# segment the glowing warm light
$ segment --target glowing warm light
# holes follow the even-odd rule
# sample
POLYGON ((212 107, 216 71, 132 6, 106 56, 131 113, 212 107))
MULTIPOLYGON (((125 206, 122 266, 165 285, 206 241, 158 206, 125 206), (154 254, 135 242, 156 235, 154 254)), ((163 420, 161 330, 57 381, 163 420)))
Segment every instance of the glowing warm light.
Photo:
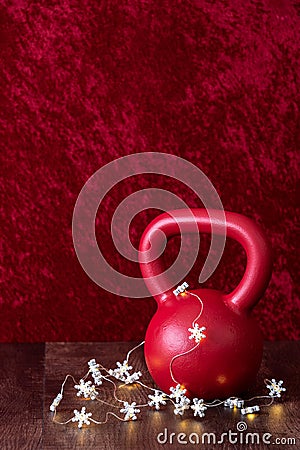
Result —
POLYGON ((217 378, 217 382, 220 384, 224 384, 226 382, 226 378, 225 375, 219 375, 217 378))
POLYGON ((76 433, 76 438, 79 445, 82 446, 86 443, 86 440, 87 436, 86 436, 88 432, 87 428, 83 427, 80 432, 81 433, 76 433))
POLYGON ((283 407, 283 406, 279 404, 277 405, 273 405, 270 409, 270 416, 273 418, 280 418, 284 412, 283 407))
POLYGON ((202 423, 199 421, 193 421, 193 432, 195 432, 199 435, 201 435, 203 433, 204 429, 202 423))
POLYGON ((190 422, 190 421, 186 419, 182 419, 178 425, 178 429, 179 427, 182 431, 186 431, 189 426, 190 422))
POLYGON ((255 414, 249 414, 248 413, 247 418, 249 421, 253 421, 255 418, 255 414))
POLYGON ((151 419, 151 423, 152 422, 154 426, 160 426, 162 422, 162 418, 161 414, 157 411, 153 411, 151 419))
POLYGON ((133 420, 129 420, 128 424, 127 425, 127 430, 130 436, 131 435, 136 434, 136 430, 135 423, 133 420))
POLYGON ((136 383, 131 383, 133 384, 120 384, 122 385, 118 386, 118 390, 120 388, 126 387, 127 390, 132 390, 137 388, 141 386, 140 385, 136 383))

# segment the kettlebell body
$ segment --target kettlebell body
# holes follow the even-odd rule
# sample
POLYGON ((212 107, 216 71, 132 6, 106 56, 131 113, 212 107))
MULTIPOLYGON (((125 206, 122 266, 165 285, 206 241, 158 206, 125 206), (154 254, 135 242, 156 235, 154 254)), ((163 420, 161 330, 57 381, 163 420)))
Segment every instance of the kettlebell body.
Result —
POLYGON ((185 209, 164 213, 151 222, 143 234, 140 245, 140 267, 146 283, 151 293, 155 291, 155 298, 158 304, 158 308, 147 329, 144 348, 146 363, 152 378, 163 391, 169 393, 171 386, 182 385, 187 391, 186 395, 206 399, 225 398, 242 393, 254 380, 261 364, 263 344, 262 334, 256 322, 251 316, 251 310, 266 289, 271 273, 271 252, 264 233, 256 224, 246 217, 233 213, 226 213, 226 234, 240 242, 246 250, 247 258, 247 267, 241 282, 233 292, 226 295, 213 289, 195 289, 176 296, 171 289, 165 290, 160 276, 164 268, 162 257, 149 263, 149 246, 160 247, 161 231, 168 238, 178 234, 179 228, 185 232, 191 232, 191 220, 195 221, 199 232, 210 232, 212 219, 219 223, 225 218, 215 210, 211 217, 204 209, 193 209, 194 220, 185 209), (195 340, 189 338, 190 334, 189 329, 201 311, 197 324, 205 327, 205 338, 197 345, 195 340), (157 294, 157 282, 162 284, 161 293, 157 294))

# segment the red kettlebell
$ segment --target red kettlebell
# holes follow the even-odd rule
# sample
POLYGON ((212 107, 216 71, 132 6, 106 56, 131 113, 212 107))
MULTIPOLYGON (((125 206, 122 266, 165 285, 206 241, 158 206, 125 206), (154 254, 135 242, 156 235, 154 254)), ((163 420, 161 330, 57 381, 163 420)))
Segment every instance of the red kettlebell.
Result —
POLYGON ((250 315, 251 310, 262 296, 268 284, 271 274, 271 251, 265 235, 261 229, 250 219, 238 214, 229 212, 225 212, 226 224, 224 224, 224 214, 218 217, 218 210, 209 215, 205 209, 183 210, 161 214, 149 224, 142 236, 140 243, 140 267, 147 287, 157 301, 158 308, 147 329, 144 348, 146 363, 152 378, 164 392, 169 393, 170 387, 179 384, 187 390, 186 395, 206 399, 225 398, 239 394, 249 387, 255 379, 261 363, 263 344, 261 332, 256 322, 250 315), (167 239, 177 234, 195 232, 195 221, 198 232, 211 233, 211 225, 217 226, 223 219, 223 228, 219 229, 219 234, 225 230, 227 236, 236 240, 244 247, 247 257, 247 266, 242 279, 234 291, 226 295, 219 291, 208 289, 198 289, 189 291, 201 298, 202 312, 197 322, 199 327, 205 326, 205 337, 196 347, 196 342, 189 338, 191 325, 199 313, 201 306, 198 298, 188 292, 183 295, 174 296, 173 289, 164 290, 164 282, 158 282, 156 276, 164 272, 164 267, 161 255, 155 261, 147 261, 150 247, 161 253, 163 231, 167 239))

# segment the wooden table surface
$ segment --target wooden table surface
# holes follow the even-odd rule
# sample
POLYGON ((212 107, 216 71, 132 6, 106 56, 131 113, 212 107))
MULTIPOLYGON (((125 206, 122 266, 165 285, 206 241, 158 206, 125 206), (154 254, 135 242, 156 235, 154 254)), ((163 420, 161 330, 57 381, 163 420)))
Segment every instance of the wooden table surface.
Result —
MULTIPOLYGON (((71 373, 77 381, 87 372, 87 362, 94 357, 106 367, 114 368, 116 361, 124 361, 127 352, 136 343, 57 343, 35 344, 0 344, 1 369, 0 374, 1 395, 0 400, 1 419, 0 424, 0 450, 43 449, 47 450, 80 449, 174 449, 183 448, 261 449, 270 448, 279 449, 300 448, 299 411, 299 389, 300 369, 299 358, 300 342, 265 342, 263 362, 256 383, 246 395, 265 395, 264 378, 283 379, 287 389, 282 399, 277 399, 271 407, 252 417, 242 416, 238 410, 231 410, 222 406, 207 410, 204 418, 194 419, 192 411, 187 411, 183 417, 175 416, 170 402, 164 410, 157 411, 146 408, 142 409, 137 421, 121 422, 111 416, 105 425, 91 425, 80 430, 75 423, 60 425, 53 423, 49 406, 56 395, 66 374, 71 373), (205 433, 215 433, 218 441, 222 433, 237 432, 237 424, 240 420, 247 424, 247 431, 238 434, 239 440, 241 434, 252 433, 259 433, 260 444, 231 444, 225 439, 223 444, 178 444, 178 433, 185 433, 186 437, 181 437, 182 440, 197 439, 190 434, 195 432, 200 438, 205 433), (168 443, 164 444, 158 442, 157 436, 167 428, 168 443), (264 433, 271 433, 271 445, 263 444, 262 439, 264 433), (295 438, 295 444, 286 442, 290 438, 295 438), (280 439, 282 443, 276 443, 276 439, 280 439), (169 436, 175 432, 171 441, 169 436)), ((74 408, 80 409, 83 405, 93 412, 93 417, 103 421, 107 407, 100 402, 81 400, 77 397, 71 381, 66 384, 64 399, 58 409, 58 419, 64 421, 72 417, 74 408)), ((146 403, 148 392, 140 386, 130 387, 118 388, 118 397, 131 402, 146 403)), ((143 358, 143 349, 139 348, 132 355, 130 361, 136 370, 141 370, 145 384, 153 386, 143 358)), ((101 389, 101 398, 110 402, 112 390, 108 382, 101 389)), ((165 434, 160 439, 164 443, 165 434)))

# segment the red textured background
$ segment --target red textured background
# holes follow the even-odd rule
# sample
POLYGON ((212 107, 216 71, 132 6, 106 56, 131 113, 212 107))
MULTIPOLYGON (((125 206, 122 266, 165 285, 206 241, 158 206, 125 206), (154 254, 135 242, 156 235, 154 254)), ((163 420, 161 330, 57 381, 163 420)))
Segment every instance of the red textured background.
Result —
MULTIPOLYGON (((298 216, 296 186, 300 138, 299 104, 300 2, 276 1, 140 1, 33 1, 0 1, 1 107, 1 260, 0 341, 89 340, 141 340, 156 306, 152 299, 135 300, 120 298, 106 292, 91 281, 81 268, 73 249, 71 230, 72 213, 77 196, 87 179, 100 167, 118 157, 140 151, 161 151, 182 156, 203 170, 216 187, 226 210, 244 213, 267 229, 274 251, 274 271, 267 293, 255 310, 266 339, 299 339, 299 303, 296 278, 299 269, 296 251, 296 227, 298 216)), ((139 277, 139 267, 116 254, 110 236, 110 219, 119 202, 134 190, 153 186, 168 189, 179 195, 192 207, 202 206, 188 189, 170 179, 158 176, 141 175, 132 180, 126 180, 106 197, 98 217, 97 233, 104 253, 117 269, 139 277)), ((228 241, 222 263, 207 285, 226 290, 231 290, 242 276, 245 258, 239 246, 228 241)), ((131 228, 131 240, 137 246, 145 225, 159 212, 152 210, 138 214, 131 228)), ((196 287, 199 265, 203 262, 210 240, 204 239, 200 257, 187 280, 196 287)), ((174 258, 178 241, 166 251, 167 262, 174 258)))

